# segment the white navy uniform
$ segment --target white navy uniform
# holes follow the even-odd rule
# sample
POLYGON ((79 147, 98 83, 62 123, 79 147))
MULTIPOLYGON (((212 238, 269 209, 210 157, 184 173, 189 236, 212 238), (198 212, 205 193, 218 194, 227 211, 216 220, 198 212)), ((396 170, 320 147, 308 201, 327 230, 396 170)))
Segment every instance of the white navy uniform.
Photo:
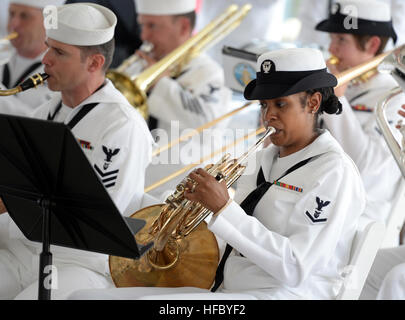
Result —
MULTIPOLYGON (((346 152, 355 162, 362 177, 367 194, 368 207, 365 213, 370 219, 386 222, 393 205, 393 200, 401 178, 401 174, 393 157, 376 122, 376 104, 389 90, 397 86, 396 82, 390 75, 382 74, 377 74, 368 81, 348 87, 345 96, 340 99, 343 106, 343 111, 339 116, 323 115, 326 127, 338 141, 346 152)), ((405 96, 401 94, 392 100, 387 109, 386 114, 392 131, 400 144, 401 136, 395 125, 400 118, 397 112, 398 106, 405 103, 405 96)))
MULTIPOLYGON (((108 181, 102 182, 120 212, 124 212, 131 198, 134 206, 135 198, 140 206, 143 195, 145 169, 150 162, 152 146, 152 138, 144 120, 119 91, 114 87, 110 81, 106 80, 105 85, 74 109, 63 106, 53 120, 68 123, 83 105, 95 102, 99 104, 93 109, 73 127, 72 131, 101 181, 108 175, 108 181)), ((52 290, 52 299, 63 299, 73 290, 85 287, 105 287, 111 285, 106 276, 108 272, 107 255, 52 246, 53 261, 58 269, 59 290, 52 290)), ((10 237, 6 244, 6 250, 0 250, 0 261, 7 264, 13 271, 9 278, 15 277, 18 284, 24 291, 16 298, 25 299, 35 299, 37 292, 37 284, 30 285, 37 279, 38 273, 37 255, 41 252, 41 246, 24 238, 13 222, 10 222, 10 237), (7 260, 8 256, 15 257, 7 260)), ((55 97, 34 112, 33 117, 44 119, 53 114, 61 98, 59 92, 59 97, 55 97)), ((5 285, 0 285, 0 296, 11 298, 15 287, 8 291, 5 285)), ((7 278, 4 273, 5 266, 0 266, 0 278, 7 278)))
POLYGON ((80 290, 69 298, 86 299, 242 299, 334 299, 342 283, 341 274, 348 263, 353 238, 358 226, 359 218, 365 207, 365 193, 360 176, 354 164, 326 129, 315 141, 303 149, 286 157, 278 158, 279 149, 273 145, 257 153, 256 161, 250 161, 249 166, 254 166, 254 174, 244 175, 239 179, 235 199, 221 212, 209 222, 208 228, 239 251, 227 260, 224 271, 224 287, 215 293, 210 293, 206 290, 191 288, 127 288, 96 290, 80 290), (267 182, 278 178, 294 164, 312 157, 311 161, 283 178, 279 182, 302 188, 302 192, 273 184, 256 206, 252 216, 248 216, 238 204, 256 187, 257 175, 261 166, 267 182))
MULTIPOLYGON (((158 120, 157 129, 152 131, 158 146, 163 146, 174 139, 184 134, 187 130, 194 129, 230 111, 232 95, 231 90, 224 85, 224 76, 223 69, 207 55, 201 54, 184 67, 183 72, 175 79, 165 77, 159 80, 148 97, 149 114, 158 120), (173 123, 173 135, 171 129, 171 123, 173 123)), ((178 148, 162 153, 152 160, 152 165, 148 167, 146 175, 146 186, 150 185, 187 164, 197 161, 205 154, 210 154, 213 150, 202 150, 204 141, 200 141, 199 135, 180 145, 180 152, 178 148)), ((159 197, 163 191, 173 188, 178 181, 174 180, 155 190, 151 194, 159 197)), ((214 127, 218 129, 226 126, 226 119, 214 127)), ((217 133, 213 138, 222 139, 217 133)))
MULTIPOLYGON (((41 85, 34 89, 28 90, 22 93, 17 94, 13 96, 3 97, 0 100, 0 113, 11 114, 15 115, 28 116, 37 108, 52 98, 56 94, 48 89, 46 82, 42 85, 41 85)), ((22 57, 15 52, 11 57, 8 63, 7 63, 10 75, 8 88, 13 88, 18 85, 21 81, 26 79, 30 76, 37 73, 44 73, 44 68, 41 62, 45 52, 33 59, 29 59, 22 57), (25 77, 21 78, 28 69, 35 64, 37 66, 25 77)), ((0 67, 0 81, 4 80, 3 79, 5 64, 0 67)))

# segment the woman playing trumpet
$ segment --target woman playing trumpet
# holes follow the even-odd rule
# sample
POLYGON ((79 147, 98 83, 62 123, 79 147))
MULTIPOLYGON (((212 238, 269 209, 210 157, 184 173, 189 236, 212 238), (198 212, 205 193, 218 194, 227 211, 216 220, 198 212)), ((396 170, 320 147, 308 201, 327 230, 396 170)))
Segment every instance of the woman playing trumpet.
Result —
POLYGON ((331 299, 337 294, 341 271, 347 265, 351 244, 358 220, 365 206, 365 196, 360 177, 354 165, 328 131, 316 129, 318 113, 339 113, 341 106, 333 92, 337 79, 327 72, 321 51, 313 49, 287 49, 263 54, 257 61, 257 81, 253 80, 245 89, 245 97, 250 100, 261 99, 264 122, 277 130, 271 137, 273 145, 259 152, 252 163, 254 174, 242 176, 239 181, 235 200, 230 199, 225 185, 200 168, 188 176, 194 181, 188 183, 185 197, 193 201, 197 201, 213 212, 213 216, 208 225, 210 229, 234 248, 234 255, 227 257, 232 248, 226 250, 217 271, 217 279, 212 291, 221 283, 222 265, 224 278, 223 286, 214 293, 198 288, 124 288, 101 290, 85 290, 74 293, 71 299, 136 299, 148 297, 155 299, 331 299))

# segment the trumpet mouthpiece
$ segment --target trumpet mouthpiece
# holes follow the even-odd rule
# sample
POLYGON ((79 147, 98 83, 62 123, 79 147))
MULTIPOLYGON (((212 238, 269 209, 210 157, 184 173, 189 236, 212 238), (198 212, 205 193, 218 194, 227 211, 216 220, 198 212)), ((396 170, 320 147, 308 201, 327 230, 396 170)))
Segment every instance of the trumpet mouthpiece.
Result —
POLYGON ((333 64, 331 65, 335 65, 339 64, 339 59, 337 57, 333 56, 332 56, 328 59, 328 63, 333 64))

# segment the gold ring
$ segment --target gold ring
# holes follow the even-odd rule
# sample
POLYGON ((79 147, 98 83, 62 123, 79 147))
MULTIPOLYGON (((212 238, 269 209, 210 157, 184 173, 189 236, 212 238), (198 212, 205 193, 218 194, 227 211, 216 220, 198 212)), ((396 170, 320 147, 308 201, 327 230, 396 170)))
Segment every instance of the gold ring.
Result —
POLYGON ((190 191, 192 193, 194 193, 195 192, 196 184, 195 182, 192 186, 192 187, 190 191))

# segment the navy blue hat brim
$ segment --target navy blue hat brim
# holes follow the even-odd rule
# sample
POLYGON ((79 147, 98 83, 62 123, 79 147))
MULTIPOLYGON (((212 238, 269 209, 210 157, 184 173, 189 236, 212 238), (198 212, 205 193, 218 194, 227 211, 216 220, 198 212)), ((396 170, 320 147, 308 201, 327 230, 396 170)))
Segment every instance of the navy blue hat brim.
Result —
POLYGON ((366 35, 386 37, 391 37, 395 45, 397 39, 397 35, 392 25, 392 21, 386 22, 377 22, 369 20, 361 19, 357 19, 358 27, 356 28, 345 28, 341 16, 342 17, 348 17, 341 14, 339 18, 335 16, 331 16, 317 24, 315 28, 316 30, 331 33, 344 33, 362 35, 366 35))
POLYGON ((300 92, 304 92, 307 90, 328 87, 335 87, 337 84, 337 80, 335 76, 325 71, 321 72, 315 72, 307 76, 292 84, 287 84, 277 83, 277 81, 273 81, 273 83, 258 83, 257 79, 252 80, 245 88, 244 93, 245 100, 260 100, 273 99, 290 95, 300 92))

